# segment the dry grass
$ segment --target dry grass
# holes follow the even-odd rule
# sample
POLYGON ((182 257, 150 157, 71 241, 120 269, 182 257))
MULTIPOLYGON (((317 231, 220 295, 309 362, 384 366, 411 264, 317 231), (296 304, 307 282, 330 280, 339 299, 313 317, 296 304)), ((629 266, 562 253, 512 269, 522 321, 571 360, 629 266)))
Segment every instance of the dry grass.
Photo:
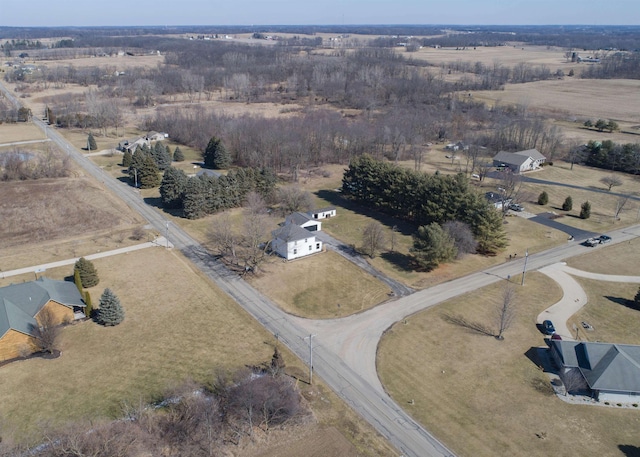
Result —
POLYGON ((381 343, 378 356, 380 377, 393 398, 460 456, 492 456, 496 455, 531 456, 620 455, 619 445, 640 446, 640 437, 637 433, 640 419, 635 411, 590 407, 566 404, 552 395, 548 379, 528 357, 532 348, 542 346, 542 336, 534 325, 537 314, 560 298, 561 292, 556 283, 540 274, 533 273, 524 288, 518 288, 518 314, 515 322, 502 341, 470 331, 448 322, 446 315, 462 315, 469 319, 488 324, 501 292, 499 284, 477 291, 411 317, 407 325, 397 324, 386 334, 381 343), (408 404, 413 398, 415 405, 408 404))
POLYGON ((274 300, 285 312, 310 318, 331 318, 344 316, 365 310, 386 300, 390 289, 376 279, 336 253, 329 251, 290 262, 284 262, 277 257, 261 267, 266 274, 250 279, 251 284, 274 300))
POLYGON ((21 123, 9 124, 0 124, 0 144, 5 144, 14 142, 36 140, 41 140, 46 138, 43 132, 31 122, 19 122, 21 123))
POLYGON ((615 274, 632 276, 635 275, 640 275, 638 260, 640 257, 640 239, 636 238, 628 242, 610 245, 600 246, 597 251, 591 250, 581 256, 573 257, 567 260, 568 265, 575 268, 586 271, 605 274, 615 274))
POLYGON ((128 238, 133 228, 142 224, 142 219, 130 211, 128 207, 88 179, 84 178, 63 178, 18 182, 10 182, 0 183, 0 192, 3 197, 0 203, 0 246, 3 252, 1 269, 6 270, 92 253, 97 250, 119 246, 129 242, 128 238))

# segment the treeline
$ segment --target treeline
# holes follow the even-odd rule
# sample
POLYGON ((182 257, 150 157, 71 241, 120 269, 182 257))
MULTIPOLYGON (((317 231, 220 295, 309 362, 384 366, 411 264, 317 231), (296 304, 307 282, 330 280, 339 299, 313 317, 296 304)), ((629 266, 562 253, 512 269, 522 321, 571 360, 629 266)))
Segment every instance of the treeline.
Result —
POLYGON ((227 175, 215 176, 204 174, 194 177, 189 177, 181 170, 170 167, 165 171, 160 188, 163 208, 182 209, 185 218, 196 219, 226 209, 242 206, 250 192, 255 192, 266 201, 272 201, 277 179, 276 175, 267 169, 239 168, 230 170, 227 175))
POLYGON ((640 79, 640 50, 633 52, 618 52, 605 54, 600 58, 600 62, 596 65, 592 65, 586 66, 580 74, 581 78, 591 78, 610 79, 617 78, 640 79))
POLYGON ((455 62, 443 63, 440 68, 449 73, 456 72, 469 74, 474 76, 463 77, 459 83, 462 87, 462 90, 499 90, 503 89, 505 84, 510 83, 514 84, 553 79, 565 76, 563 71, 560 68, 553 71, 545 65, 532 65, 524 62, 519 63, 512 67, 507 67, 497 62, 492 65, 486 65, 481 62, 464 61, 460 60, 455 62))
POLYGON ((582 147, 581 154, 583 155, 586 165, 616 171, 620 171, 633 174, 640 174, 640 144, 636 143, 618 144, 610 140, 606 140, 601 142, 595 141, 591 141, 586 145, 582 147))
POLYGON ((163 400, 152 406, 143 405, 125 408, 123 419, 107 423, 71 424, 60 430, 47 433, 47 440, 35 448, 27 449, 12 446, 10 437, 4 435, 5 440, 0 439, 0 456, 28 455, 38 457, 92 456, 111 457, 136 457, 141 455, 204 456, 235 454, 245 438, 250 437, 258 430, 265 434, 283 425, 302 424, 312 419, 310 414, 293 380, 283 373, 284 363, 278 366, 272 362, 268 367, 251 370, 241 370, 231 376, 221 374, 207 386, 188 382, 167 392, 163 400))
POLYGON ((438 174, 430 175, 401 168, 389 163, 378 161, 365 155, 352 160, 343 177, 342 194, 362 204, 401 219, 407 220, 419 226, 427 226, 433 223, 442 224, 451 221, 463 222, 469 226, 478 244, 477 249, 480 253, 493 255, 506 246, 506 237, 499 213, 488 203, 484 197, 471 189, 467 178, 461 174, 455 176, 438 174))

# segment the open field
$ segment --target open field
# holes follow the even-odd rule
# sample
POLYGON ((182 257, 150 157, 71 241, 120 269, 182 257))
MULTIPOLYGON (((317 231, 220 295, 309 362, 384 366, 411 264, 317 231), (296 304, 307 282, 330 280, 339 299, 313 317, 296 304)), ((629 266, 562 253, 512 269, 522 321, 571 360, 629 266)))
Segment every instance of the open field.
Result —
POLYGON ((635 275, 640 275, 640 265, 638 259, 640 259, 640 239, 635 239, 627 243, 622 243, 602 246, 597 250, 587 249, 584 255, 573 257, 567 260, 567 264, 572 267, 585 271, 606 274, 614 274, 634 276, 635 275))
POLYGON ((260 266, 265 274, 258 277, 250 278, 249 282, 260 291, 271 298, 283 309, 289 313, 310 318, 334 318, 348 315, 365 310, 386 300, 390 289, 376 279, 336 253, 329 251, 286 263, 275 257, 269 262, 260 266))
MULTIPOLYGON (((187 379, 208 383, 217 369, 235 370, 245 365, 258 365, 271 359, 275 340, 229 298, 200 275, 177 253, 161 249, 150 249, 126 255, 94 260, 101 279, 100 285, 90 289, 95 306, 104 287, 110 287, 120 298, 126 314, 125 322, 115 327, 101 327, 89 321, 65 327, 60 342, 62 356, 54 360, 32 359, 3 366, 0 387, 0 416, 3 434, 37 442, 48 427, 58 426, 68 421, 111 419, 119 417, 123 403, 135 404, 156 399, 169 388, 187 379)), ((312 408, 320 426, 339 429, 348 440, 336 439, 336 450, 327 442, 329 455, 347 451, 346 455, 395 455, 388 445, 320 382, 311 387, 301 381, 299 386, 312 408)), ((288 371, 305 380, 306 369, 286 348, 282 348, 288 371)), ((49 278, 61 279, 69 273, 67 267, 46 272, 49 278)), ((315 438, 312 432, 307 438, 313 443, 315 438)), ((9 280, 0 280, 0 285, 6 285, 9 280)))
MULTIPOLYGON (((497 284, 456 299, 410 317, 405 324, 396 324, 386 333, 379 347, 378 366, 382 382, 395 400, 460 456, 541 456, 556 455, 561 456, 590 455, 622 456, 621 446, 640 446, 640 437, 637 433, 640 417, 637 411, 566 404, 552 394, 548 378, 538 367, 534 355, 537 347, 544 346, 543 337, 535 326, 536 314, 560 299, 561 291, 551 279, 533 272, 524 287, 517 287, 517 316, 512 328, 508 330, 503 341, 460 327, 447 317, 461 315, 470 320, 490 326, 503 284, 497 284)), ((624 324, 630 328, 637 328, 640 318, 624 324)))
POLYGON ((128 239, 133 229, 141 225, 143 221, 140 217, 130 211, 126 205, 106 192, 98 185, 86 178, 58 178, 16 182, 0 182, 0 192, 3 197, 0 204, 0 247, 3 252, 1 269, 6 270, 92 253, 98 250, 120 247, 132 241, 128 239))
POLYGON ((0 144, 3 144, 22 141, 37 140, 41 140, 46 138, 43 132, 31 122, 19 122, 21 123, 9 124, 0 124, 0 144))
MULTIPOLYGON (((583 119, 611 119, 624 122, 621 127, 640 124, 640 115, 636 108, 640 102, 640 80, 613 79, 605 80, 579 79, 574 77, 560 80, 551 80, 520 84, 508 84, 503 91, 479 91, 472 93, 475 99, 487 102, 491 105, 495 103, 508 104, 522 104, 537 110, 552 114, 557 113, 556 117, 567 119, 567 113, 583 119)), ((592 131, 588 134, 599 134, 601 139, 609 138, 606 133, 592 131)), ((627 142, 635 142, 639 140, 628 139, 627 142)))

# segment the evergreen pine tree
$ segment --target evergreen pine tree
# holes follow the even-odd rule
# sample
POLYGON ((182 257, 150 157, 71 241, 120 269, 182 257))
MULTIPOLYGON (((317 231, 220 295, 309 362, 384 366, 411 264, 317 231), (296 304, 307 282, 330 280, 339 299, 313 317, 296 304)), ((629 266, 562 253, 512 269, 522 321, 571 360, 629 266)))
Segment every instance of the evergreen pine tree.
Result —
POLYGON ((179 147, 177 146, 174 152, 173 156, 173 160, 177 162, 180 162, 185 160, 184 154, 183 153, 179 147))
POLYGON ((411 250, 418 264, 427 271, 434 269, 442 262, 447 262, 454 259, 457 252, 454 241, 448 233, 444 231, 440 225, 434 222, 426 226, 420 226, 417 233, 413 235, 414 244, 411 250))
POLYGON ((185 217, 192 219, 196 219, 205 216, 207 213, 207 190, 202 180, 198 178, 189 178, 186 183, 183 201, 183 209, 185 217))
POLYGON ((165 170, 160 187, 160 193, 162 200, 162 204, 164 208, 181 208, 187 181, 189 179, 183 171, 170 166, 165 170))
POLYGON ((162 142, 158 140, 155 144, 151 151, 151 154, 159 170, 163 171, 171 165, 171 156, 168 150, 162 142))
POLYGON ((133 158, 131 152, 128 150, 126 150, 123 154, 122 166, 128 168, 132 165, 133 158))
POLYGON ((221 140, 214 136, 210 140, 203 154, 203 158, 205 167, 217 169, 227 169, 231 164, 231 157, 230 155, 222 143, 221 140))
POLYGON ((591 204, 587 201, 581 205, 580 219, 588 219, 590 216, 591 208, 591 204))
MULTIPOLYGON (((92 262, 82 257, 76 262, 73 269, 78 271, 80 278, 82 287, 87 288, 93 287, 99 283, 99 279, 97 271, 95 267, 92 262)), ((75 270, 73 275, 75 276, 75 270)))
POLYGON ((99 308, 96 314, 96 321, 100 324, 106 326, 116 326, 124 320, 124 311, 117 296, 108 288, 106 288, 103 293, 100 299, 99 308))
POLYGON ((141 167, 137 170, 138 176, 138 182, 141 188, 145 189, 157 187, 160 183, 160 177, 158 167, 153 159, 150 154, 145 154, 141 167))
POLYGON ((75 268, 74 269, 74 282, 79 292, 82 293, 83 289, 82 286, 82 281, 81 281, 79 269, 75 268))
POLYGON ((90 292, 89 291, 85 291, 84 296, 84 300, 86 305, 85 312, 85 316, 89 318, 90 318, 93 312, 93 308, 91 298, 90 292))
POLYGON ((546 191, 544 191, 539 195, 538 200, 538 204, 541 205, 545 205, 547 204, 549 199, 548 195, 546 191))
POLYGON ((91 132, 88 134, 87 145, 87 150, 97 150, 97 144, 95 139, 92 133, 91 132))
POLYGON ((571 211, 572 209, 572 197, 570 196, 568 196, 563 203, 562 208, 563 211, 571 211))

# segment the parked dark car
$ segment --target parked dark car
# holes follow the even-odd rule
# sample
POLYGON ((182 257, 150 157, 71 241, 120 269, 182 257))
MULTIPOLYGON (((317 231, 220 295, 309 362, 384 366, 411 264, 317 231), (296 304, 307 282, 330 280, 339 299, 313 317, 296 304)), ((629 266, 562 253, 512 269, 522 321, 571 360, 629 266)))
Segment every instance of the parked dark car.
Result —
POLYGON ((611 241, 611 237, 606 235, 602 235, 598 238, 600 241, 600 243, 607 243, 611 241))
POLYGON ((555 332, 555 328, 551 320, 544 320, 542 324, 542 328, 545 334, 549 335, 553 335, 555 332))

